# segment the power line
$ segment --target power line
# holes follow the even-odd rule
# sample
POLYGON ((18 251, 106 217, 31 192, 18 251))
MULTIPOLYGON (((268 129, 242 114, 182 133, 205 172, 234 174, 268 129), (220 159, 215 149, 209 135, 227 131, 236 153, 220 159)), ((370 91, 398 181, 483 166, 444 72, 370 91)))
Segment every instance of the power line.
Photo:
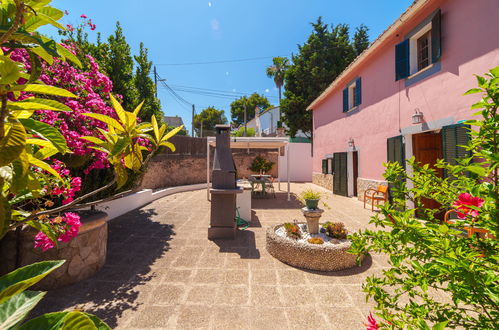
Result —
MULTIPOLYGON (((242 92, 228 91, 212 89, 196 87, 187 86, 179 85, 169 85, 173 88, 177 90, 189 91, 196 92, 203 92, 221 94, 233 96, 246 96, 254 94, 252 93, 246 92, 242 92)), ((268 98, 272 98, 276 99, 279 97, 275 96, 265 96, 268 98)))
POLYGON ((264 56, 266 57, 261 57, 247 58, 239 59, 219 60, 215 61, 197 62, 174 63, 167 63, 157 64, 155 65, 162 66, 180 66, 199 65, 214 64, 229 63, 242 62, 253 61, 272 58, 277 57, 275 56, 264 56))

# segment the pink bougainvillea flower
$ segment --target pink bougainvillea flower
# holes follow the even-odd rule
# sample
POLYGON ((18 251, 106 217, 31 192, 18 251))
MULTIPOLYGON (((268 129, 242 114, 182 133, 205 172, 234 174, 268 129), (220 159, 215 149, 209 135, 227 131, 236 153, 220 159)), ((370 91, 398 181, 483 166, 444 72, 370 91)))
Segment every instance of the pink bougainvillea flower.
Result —
POLYGON ((71 32, 74 31, 74 27, 72 25, 68 24, 66 26, 67 30, 71 32))
POLYGON ((370 313, 367 319, 368 319, 368 323, 366 329, 367 330, 378 330, 379 328, 379 326, 377 322, 374 318, 371 313, 370 313))
POLYGON ((87 18, 87 15, 83 14, 79 16, 82 18, 85 19, 87 18))
POLYGON ((37 248, 41 248, 44 252, 54 247, 55 246, 54 242, 43 233, 41 232, 40 232, 35 236, 35 240, 34 247, 37 248))
POLYGON ((484 200, 478 197, 475 197, 468 193, 461 193, 458 198, 459 199, 452 204, 457 210, 457 214, 460 219, 465 219, 467 216, 476 217, 479 215, 479 211, 475 209, 470 208, 469 206, 473 206, 479 208, 484 204, 484 200))

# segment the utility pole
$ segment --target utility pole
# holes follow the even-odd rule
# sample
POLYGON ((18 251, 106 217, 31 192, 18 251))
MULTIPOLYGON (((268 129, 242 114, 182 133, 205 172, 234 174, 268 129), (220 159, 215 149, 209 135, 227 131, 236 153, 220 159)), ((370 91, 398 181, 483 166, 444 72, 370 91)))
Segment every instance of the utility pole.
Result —
POLYGON ((244 137, 248 136, 247 135, 247 110, 246 101, 245 99, 244 108, 244 137))
POLYGON ((154 73, 155 89, 155 96, 157 99, 157 89, 158 91, 157 84, 157 75, 156 66, 154 66, 154 73))
POLYGON ((203 121, 201 120, 200 135, 201 139, 203 136, 203 121))
POLYGON ((192 115, 191 130, 191 134, 193 138, 194 136, 194 122, 195 110, 195 106, 196 105, 192 104, 192 115))

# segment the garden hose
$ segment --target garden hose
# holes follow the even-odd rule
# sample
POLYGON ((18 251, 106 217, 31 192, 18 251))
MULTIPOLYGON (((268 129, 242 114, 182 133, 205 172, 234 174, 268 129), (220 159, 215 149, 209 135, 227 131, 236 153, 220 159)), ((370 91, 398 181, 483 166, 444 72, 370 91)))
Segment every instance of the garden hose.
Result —
POLYGON ((236 220, 236 225, 239 229, 244 230, 248 228, 249 226, 249 222, 240 217, 239 208, 236 208, 236 215, 235 222, 236 220))

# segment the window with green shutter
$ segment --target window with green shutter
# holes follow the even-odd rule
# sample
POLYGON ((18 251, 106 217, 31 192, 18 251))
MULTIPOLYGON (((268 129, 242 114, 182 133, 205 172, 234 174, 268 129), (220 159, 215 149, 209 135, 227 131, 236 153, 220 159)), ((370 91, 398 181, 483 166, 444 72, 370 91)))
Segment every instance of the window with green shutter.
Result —
MULTIPOLYGON (((470 156, 470 152, 463 147, 467 145, 470 139, 469 130, 470 126, 462 124, 456 124, 442 127, 441 136, 442 134, 442 151, 443 157, 445 161, 452 165, 457 165, 457 159, 465 158, 470 156)), ((443 173, 447 178, 448 174, 443 173)))
POLYGON ((354 80, 354 81, 347 85, 343 92, 343 112, 348 112, 356 107, 361 104, 362 100, 361 94, 362 94, 361 78, 359 77, 354 80))
POLYGON ((322 162, 322 174, 327 174, 327 159, 323 159, 322 162))
POLYGON ((398 162, 404 169, 405 167, 405 148, 403 140, 403 136, 398 136, 387 139, 387 161, 392 162, 398 162))

